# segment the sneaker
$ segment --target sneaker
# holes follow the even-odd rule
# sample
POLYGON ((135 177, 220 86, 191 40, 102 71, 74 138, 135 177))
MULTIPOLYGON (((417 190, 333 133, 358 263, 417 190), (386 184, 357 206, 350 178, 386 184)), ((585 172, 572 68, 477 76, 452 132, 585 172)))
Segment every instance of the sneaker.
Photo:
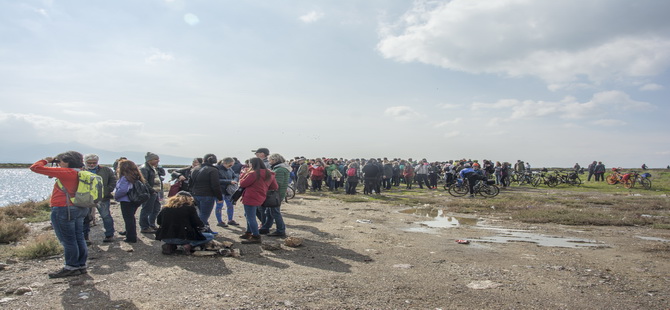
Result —
POLYGON ((249 238, 242 241, 240 242, 243 244, 260 244, 261 242, 261 236, 259 235, 253 236, 255 235, 251 235, 249 238))
POLYGON ((149 228, 145 228, 140 230, 141 233, 154 233, 157 231, 150 227, 149 228))
POLYGON ((269 233, 269 230, 260 229, 259 232, 260 235, 265 235, 269 233))
POLYGON ((103 240, 104 243, 109 243, 114 241, 114 237, 112 236, 108 236, 110 237, 105 237, 103 240))
POLYGON ((122 236, 125 236, 126 235, 126 231, 119 231, 118 234, 122 236))
POLYGON ((174 253, 176 249, 176 245, 172 244, 168 244, 166 243, 161 246, 162 248, 162 254, 166 255, 170 255, 174 253))
POLYGON ((246 232, 238 238, 243 239, 247 239, 251 238, 252 234, 248 232, 246 232))
POLYGON ((217 226, 222 227, 228 227, 229 225, 223 222, 221 222, 217 224, 217 226))
POLYGON ((287 236, 286 235, 285 233, 280 233, 276 231, 275 232, 267 234, 267 236, 274 237, 279 237, 283 238, 287 236))
POLYGON ((88 267, 80 267, 78 270, 80 274, 86 274, 88 273, 87 268, 88 267))
POLYGON ((49 273, 48 276, 50 278, 62 278, 66 277, 79 275, 81 274, 80 269, 75 269, 71 270, 63 268, 57 272, 53 273, 49 273))
POLYGON ((241 225, 237 222, 233 220, 229 220, 231 221, 228 221, 228 225, 238 226, 241 225))

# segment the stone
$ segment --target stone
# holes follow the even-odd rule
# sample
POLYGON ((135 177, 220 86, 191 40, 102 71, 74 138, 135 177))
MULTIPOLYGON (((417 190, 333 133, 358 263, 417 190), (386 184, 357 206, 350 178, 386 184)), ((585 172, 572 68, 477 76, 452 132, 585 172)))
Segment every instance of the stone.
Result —
POLYGON ((284 242, 285 245, 289 247, 297 247, 301 246, 304 240, 302 238, 296 237, 294 237, 290 236, 292 237, 287 237, 284 242))
POLYGON ((29 287, 20 287, 15 290, 14 290, 13 294, 16 295, 23 295, 28 293, 32 293, 32 289, 29 287))
POLYGON ((484 281, 475 281, 468 284, 467 287, 473 289, 478 290, 487 289, 491 289, 499 287, 503 285, 503 284, 491 281, 492 280, 486 280, 484 281))
POLYGON ((266 242, 260 245, 263 250, 270 251, 276 251, 281 250, 281 246, 278 244, 276 243, 266 242))

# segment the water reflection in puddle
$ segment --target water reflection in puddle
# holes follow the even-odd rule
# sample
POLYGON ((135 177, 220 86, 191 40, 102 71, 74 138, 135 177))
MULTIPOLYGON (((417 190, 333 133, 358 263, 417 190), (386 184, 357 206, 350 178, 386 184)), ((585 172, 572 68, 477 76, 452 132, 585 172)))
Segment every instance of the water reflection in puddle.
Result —
POLYGON ((637 238, 645 240, 654 241, 666 242, 670 242, 670 240, 665 239, 661 238, 654 237, 640 236, 634 236, 637 238))
POLYGON ((483 243, 496 243, 523 242, 532 243, 540 246, 573 248, 588 247, 605 247, 607 246, 594 240, 575 238, 550 236, 534 233, 524 230, 507 229, 499 227, 484 225, 475 218, 454 217, 447 214, 445 210, 432 208, 428 209, 410 209, 399 211, 402 213, 409 214, 413 214, 421 217, 430 218, 430 220, 418 222, 419 227, 412 227, 404 230, 411 232, 416 232, 436 234, 440 231, 434 228, 450 228, 459 227, 465 225, 473 228, 493 231, 496 235, 489 237, 485 237, 474 239, 468 239, 472 242, 483 243))
POLYGON ((474 218, 456 217, 448 215, 445 210, 439 209, 408 209, 400 211, 401 213, 412 214, 422 217, 428 218, 431 220, 419 222, 422 226, 425 226, 435 228, 447 228, 458 227, 464 225, 472 226, 476 226, 478 220, 474 218))
POLYGON ((479 228, 493 231, 497 233, 497 235, 489 237, 484 237, 477 239, 470 239, 471 242, 507 243, 510 242, 523 242, 532 243, 540 246, 573 248, 586 247, 605 247, 605 245, 597 242, 596 240, 583 239, 579 238, 563 237, 549 236, 530 232, 523 230, 517 230, 494 227, 477 227, 479 228))

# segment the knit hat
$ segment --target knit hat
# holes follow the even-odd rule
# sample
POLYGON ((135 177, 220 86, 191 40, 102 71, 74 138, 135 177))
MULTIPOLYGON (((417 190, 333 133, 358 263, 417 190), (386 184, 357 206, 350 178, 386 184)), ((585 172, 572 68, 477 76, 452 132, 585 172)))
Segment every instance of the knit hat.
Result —
POLYGON ((147 162, 151 160, 159 159, 159 156, 156 154, 151 152, 147 152, 145 156, 145 161, 147 162))

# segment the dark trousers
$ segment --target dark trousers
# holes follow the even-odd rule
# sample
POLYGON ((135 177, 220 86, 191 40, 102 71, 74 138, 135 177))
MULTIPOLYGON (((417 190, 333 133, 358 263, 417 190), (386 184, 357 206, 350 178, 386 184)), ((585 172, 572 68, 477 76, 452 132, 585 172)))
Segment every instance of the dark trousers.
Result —
POLYGON ((318 190, 321 191, 322 184, 322 180, 321 179, 317 180, 312 179, 312 190, 314 191, 318 190))
POLYGON ((120 203, 121 207, 121 211, 125 226, 126 234, 126 239, 129 241, 137 241, 137 228, 135 214, 137 210, 140 205, 139 203, 131 202, 125 202, 121 201, 120 203))
POLYGON ((404 176, 405 181, 406 185, 406 189, 411 189, 412 187, 413 181, 413 177, 411 176, 404 176))
POLYGON ((391 189, 391 179, 389 178, 384 178, 383 181, 383 188, 387 189, 387 190, 391 189))
POLYGON ((420 188, 424 188, 423 187, 424 182, 426 186, 429 187, 430 187, 429 183, 428 176, 427 174, 417 174, 416 177, 418 183, 420 188))
POLYGON ((436 174, 431 174, 429 175, 430 183, 430 187, 436 188, 437 186, 438 175, 436 174))
POLYGON ((596 183, 598 181, 604 181, 604 173, 595 173, 595 179, 596 183))
POLYGON ((356 194, 356 188, 358 184, 358 182, 349 182, 349 181, 345 184, 347 184, 346 189, 346 194, 350 194, 352 195, 356 194))
POLYGON ((589 171, 587 181, 591 181, 591 179, 594 174, 594 172, 589 171))

